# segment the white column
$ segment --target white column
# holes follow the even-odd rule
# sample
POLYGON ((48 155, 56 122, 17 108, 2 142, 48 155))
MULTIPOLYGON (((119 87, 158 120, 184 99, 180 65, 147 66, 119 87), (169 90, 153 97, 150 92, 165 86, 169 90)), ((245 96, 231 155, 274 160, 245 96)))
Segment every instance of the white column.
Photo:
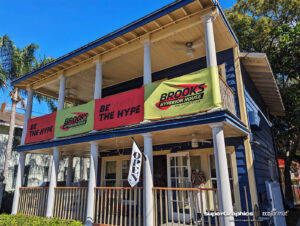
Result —
POLYGON ((11 213, 13 214, 17 214, 19 198, 19 191, 20 187, 22 187, 23 178, 24 174, 24 170, 25 164, 26 153, 22 152, 21 152, 19 156, 19 161, 17 175, 15 186, 14 196, 13 200, 12 211, 11 213))
POLYGON ((69 187, 70 187, 72 183, 72 179, 73 165, 73 156, 69 156, 68 159, 67 175, 66 182, 66 186, 69 187))
POLYGON ((144 225, 147 226, 153 226, 153 195, 152 191, 153 185, 153 152, 152 139, 152 135, 148 133, 144 134, 143 133, 144 139, 144 154, 146 158, 146 159, 144 163, 144 225))
POLYGON ((60 79, 59 95, 58 100, 58 110, 60 110, 64 109, 65 93, 66 82, 66 78, 63 74, 62 76, 61 74, 60 79))
POLYGON ((95 61, 96 69, 95 80, 94 95, 94 99, 98 99, 102 98, 102 62, 100 60, 96 60, 98 61, 95 61))
POLYGON ((150 52, 151 42, 149 41, 145 41, 144 43, 143 41, 144 49, 144 68, 143 72, 144 72, 143 76, 144 80, 144 85, 147 84, 152 83, 152 78, 151 61, 151 50, 150 52))
POLYGON ((48 190, 48 199, 47 204, 46 217, 52 217, 53 212, 54 198, 55 198, 54 191, 55 186, 56 188, 57 182, 57 177, 59 164, 59 160, 60 154, 58 149, 56 148, 54 148, 53 153, 53 157, 51 171, 50 182, 48 190))
POLYGON ((152 172, 153 170, 153 153, 152 138, 152 134, 148 133, 144 133, 146 134, 142 134, 144 138, 144 153, 147 157, 148 156, 149 161, 151 169, 152 172))
POLYGON ((98 144, 95 142, 89 142, 91 143, 90 162, 90 168, 88 185, 87 208, 86 216, 86 220, 85 224, 88 225, 93 225, 94 219, 94 188, 96 187, 97 177, 98 157, 98 144))
MULTIPOLYGON (((217 182, 218 199, 219 203, 219 208, 220 212, 233 213, 232 198, 228 171, 228 167, 226 153, 224 136, 223 127, 223 123, 218 123, 214 124, 211 124, 213 136, 214 153, 216 170, 217 182)), ((221 226, 233 226, 234 224, 232 216, 221 216, 221 226)))
POLYGON ((205 34, 205 39, 206 55, 207 67, 213 66, 217 66, 217 62, 215 44, 213 26, 213 22, 215 17, 212 15, 207 15, 203 17, 204 28, 205 34))
POLYGON ((33 99, 34 91, 33 89, 29 89, 28 93, 26 109, 25 113, 24 122, 22 133, 21 141, 21 145, 24 145, 25 143, 26 134, 27 130, 28 120, 31 118, 32 108, 33 99))

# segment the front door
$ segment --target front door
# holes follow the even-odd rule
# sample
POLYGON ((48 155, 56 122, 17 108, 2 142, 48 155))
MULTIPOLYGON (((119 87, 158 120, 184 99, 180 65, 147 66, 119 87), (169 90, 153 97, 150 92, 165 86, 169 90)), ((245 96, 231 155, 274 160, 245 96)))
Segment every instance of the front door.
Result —
MULTIPOLYGON (((167 155, 167 164, 168 168, 167 172, 168 176, 168 187, 173 188, 186 188, 190 187, 191 183, 190 157, 188 152, 181 153, 172 153, 167 155)), ((168 191, 169 208, 169 216, 174 216, 172 217, 174 220, 178 220, 178 217, 183 220, 183 211, 186 219, 190 219, 190 217, 186 214, 190 214, 186 208, 186 206, 189 194, 188 192, 168 191)))

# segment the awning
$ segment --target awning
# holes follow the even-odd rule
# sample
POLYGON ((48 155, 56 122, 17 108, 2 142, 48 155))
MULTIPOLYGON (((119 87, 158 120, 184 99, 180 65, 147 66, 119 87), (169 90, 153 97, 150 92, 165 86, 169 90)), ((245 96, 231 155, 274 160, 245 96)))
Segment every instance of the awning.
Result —
POLYGON ((281 96, 274 76, 268 60, 266 54, 262 53, 240 53, 241 61, 246 71, 255 85, 264 102, 268 108, 271 114, 276 115, 284 115, 284 111, 285 111, 281 96))

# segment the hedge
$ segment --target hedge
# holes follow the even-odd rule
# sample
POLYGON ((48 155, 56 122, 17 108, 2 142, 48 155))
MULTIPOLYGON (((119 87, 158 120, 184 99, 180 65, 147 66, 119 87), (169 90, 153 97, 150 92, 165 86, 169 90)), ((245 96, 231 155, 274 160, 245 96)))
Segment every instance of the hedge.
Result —
POLYGON ((70 220, 64 220, 57 218, 50 218, 34 216, 30 216, 19 214, 15 215, 1 214, 0 217, 0 225, 11 226, 21 226, 19 225, 26 226, 39 226, 50 225, 48 226, 58 225, 62 226, 67 225, 82 226, 82 224, 80 221, 70 220))

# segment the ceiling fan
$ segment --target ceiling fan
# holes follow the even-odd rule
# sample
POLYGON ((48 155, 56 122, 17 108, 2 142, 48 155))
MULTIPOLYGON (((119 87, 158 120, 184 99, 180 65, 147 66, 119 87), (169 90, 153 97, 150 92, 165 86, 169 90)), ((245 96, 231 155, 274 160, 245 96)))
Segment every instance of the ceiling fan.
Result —
POLYGON ((186 53, 190 58, 194 58, 194 54, 195 48, 197 48, 203 45, 203 42, 200 42, 196 43, 192 41, 188 41, 190 42, 178 42, 174 44, 180 45, 183 47, 176 47, 172 49, 177 50, 182 50, 186 51, 186 53))

